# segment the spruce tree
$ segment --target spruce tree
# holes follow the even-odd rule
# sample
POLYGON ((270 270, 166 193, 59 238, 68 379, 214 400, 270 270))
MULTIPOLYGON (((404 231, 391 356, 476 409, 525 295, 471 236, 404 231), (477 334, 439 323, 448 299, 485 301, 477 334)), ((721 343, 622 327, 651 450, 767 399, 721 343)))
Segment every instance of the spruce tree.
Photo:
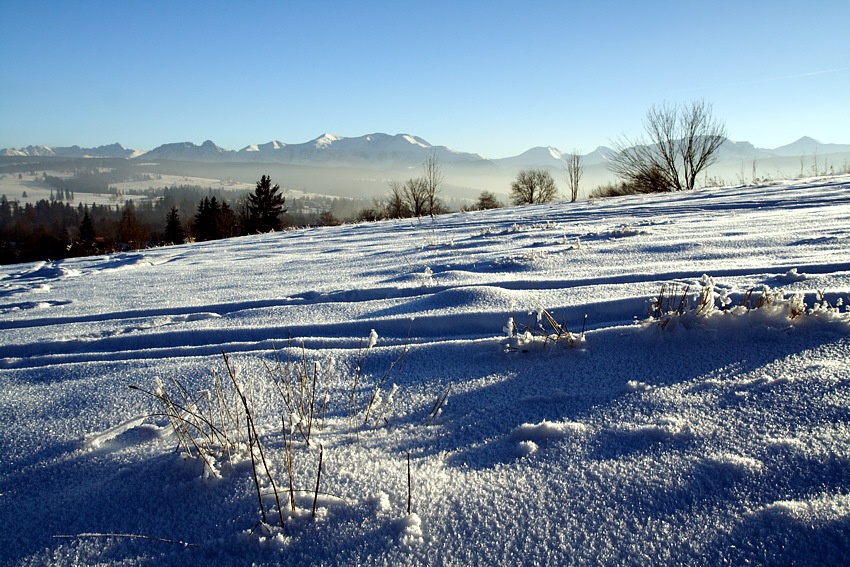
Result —
POLYGON ((258 233, 281 230, 282 224, 279 216, 287 211, 284 207, 285 197, 277 192, 281 189, 277 183, 272 187, 270 176, 263 175, 256 185, 255 191, 247 196, 247 233, 258 233))
POLYGON ((171 208, 166 218, 165 239, 166 242, 172 244, 185 244, 185 232, 182 225, 177 207, 171 207, 171 208))
POLYGON ((217 227, 220 238, 229 238, 238 235, 237 224, 237 218, 235 213, 226 200, 223 199, 217 217, 217 227))
POLYGON ((118 225, 118 238, 121 244, 125 245, 130 249, 140 249, 144 246, 148 236, 148 230, 136 213, 132 199, 125 204, 118 225))
POLYGON ((95 241, 96 235, 90 215, 89 214, 88 206, 85 206, 82 219, 79 228, 79 242, 86 251, 93 247, 95 241))
POLYGON ((220 206, 216 198, 205 197, 199 204, 198 211, 195 216, 195 241, 203 241, 214 240, 222 238, 218 227, 218 217, 220 210, 220 206))

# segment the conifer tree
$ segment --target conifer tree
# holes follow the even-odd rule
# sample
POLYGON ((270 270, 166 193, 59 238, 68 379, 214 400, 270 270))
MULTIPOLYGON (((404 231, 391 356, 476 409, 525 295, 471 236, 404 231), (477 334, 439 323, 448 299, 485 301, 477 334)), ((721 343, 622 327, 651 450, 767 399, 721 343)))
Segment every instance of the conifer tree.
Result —
POLYGON ((277 183, 272 187, 270 176, 263 175, 256 185, 255 191, 247 196, 247 223, 246 232, 253 233, 258 233, 281 230, 281 225, 280 215, 286 212, 284 196, 277 192, 281 189, 277 183))
POLYGON ((84 207, 83 217, 80 223, 79 230, 79 242, 86 251, 93 247, 95 241, 96 235, 92 221, 89 212, 88 206, 84 207))
POLYGON ((135 211, 135 205, 131 199, 125 205, 122 211, 120 220, 118 224, 118 238, 121 243, 132 249, 139 249, 143 247, 149 235, 147 226, 142 223, 135 211))
POLYGON ((237 218, 235 213, 226 200, 223 199, 217 217, 217 228, 220 238, 229 238, 238 235, 237 222, 237 218))
POLYGON ((185 244, 185 232, 182 225, 177 207, 171 207, 171 208, 166 218, 166 225, 164 237, 167 243, 176 244, 185 244))
POLYGON ((220 205, 215 197, 206 197, 199 203, 198 210, 195 216, 195 240, 200 242, 222 238, 218 228, 218 217, 220 209, 220 205))

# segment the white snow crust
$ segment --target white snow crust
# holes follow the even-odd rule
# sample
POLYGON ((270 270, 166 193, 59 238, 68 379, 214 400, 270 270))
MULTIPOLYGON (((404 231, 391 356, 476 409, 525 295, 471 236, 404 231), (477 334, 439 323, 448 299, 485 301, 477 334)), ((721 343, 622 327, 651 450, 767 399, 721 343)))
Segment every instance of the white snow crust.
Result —
POLYGON ((420 219, 318 228, 55 262, 0 267, 0 565, 562 565, 840 565, 850 557, 850 325, 846 309, 850 286, 850 175, 745 187, 500 209, 420 219), (183 411, 196 411, 214 392, 214 375, 229 379, 222 352, 244 388, 275 483, 289 488, 282 417, 290 417, 268 369, 294 360, 316 375, 327 410, 309 445, 296 433, 293 442, 294 512, 286 503, 281 526, 271 485, 264 479, 258 488, 270 515, 263 526, 247 448, 212 453, 207 463, 186 455, 156 399, 130 387, 174 389, 177 382, 192 395, 183 411), (707 288, 712 307, 670 315, 665 325, 647 315, 664 284, 692 296, 707 288), (552 336, 544 311, 577 340, 552 336), (323 460, 319 493, 315 491, 320 451, 323 460), (352 403, 361 413, 353 431, 352 403))

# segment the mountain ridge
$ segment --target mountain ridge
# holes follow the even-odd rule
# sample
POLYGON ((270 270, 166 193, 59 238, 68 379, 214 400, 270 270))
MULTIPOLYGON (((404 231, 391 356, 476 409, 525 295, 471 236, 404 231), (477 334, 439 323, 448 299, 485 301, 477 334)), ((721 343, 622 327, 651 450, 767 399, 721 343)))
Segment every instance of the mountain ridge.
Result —
MULTIPOLYGON (((449 165, 493 165, 503 167, 562 167, 569 154, 551 146, 536 146, 516 156, 492 159, 483 157, 479 154, 454 150, 442 145, 433 145, 422 138, 404 133, 395 134, 375 133, 354 137, 343 137, 328 133, 306 142, 292 144, 274 140, 265 143, 248 145, 239 150, 224 149, 208 139, 199 145, 189 141, 163 144, 149 151, 129 149, 118 143, 89 148, 77 146, 64 147, 34 146, 0 149, 0 156, 37 157, 91 157, 203 162, 218 162, 275 163, 297 165, 364 166, 370 167, 411 166, 419 164, 431 153, 435 153, 440 162, 449 165)), ((823 155, 850 152, 850 144, 822 143, 808 136, 804 136, 794 142, 774 149, 757 148, 749 142, 737 142, 729 140, 720 148, 719 161, 738 159, 758 159, 804 155, 823 155)), ((601 146, 583 156, 584 165, 603 163, 616 152, 607 146, 601 146)))

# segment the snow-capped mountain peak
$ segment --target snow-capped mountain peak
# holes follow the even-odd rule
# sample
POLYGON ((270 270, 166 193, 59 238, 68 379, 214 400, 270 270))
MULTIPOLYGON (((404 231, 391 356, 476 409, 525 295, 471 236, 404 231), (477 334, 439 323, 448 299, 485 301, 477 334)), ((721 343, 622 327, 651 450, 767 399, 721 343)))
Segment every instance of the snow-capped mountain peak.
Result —
POLYGON ((423 148, 431 148, 431 145, 419 138, 406 134, 402 134, 402 138, 411 144, 419 146, 423 148))
POLYGON ((320 148, 324 148, 328 147, 335 142, 345 139, 344 138, 328 133, 324 133, 323 135, 313 141, 315 147, 320 148))
POLYGON ((239 152, 251 153, 274 152, 283 150, 288 145, 284 143, 276 140, 273 140, 264 144, 253 144, 245 147, 239 152))

